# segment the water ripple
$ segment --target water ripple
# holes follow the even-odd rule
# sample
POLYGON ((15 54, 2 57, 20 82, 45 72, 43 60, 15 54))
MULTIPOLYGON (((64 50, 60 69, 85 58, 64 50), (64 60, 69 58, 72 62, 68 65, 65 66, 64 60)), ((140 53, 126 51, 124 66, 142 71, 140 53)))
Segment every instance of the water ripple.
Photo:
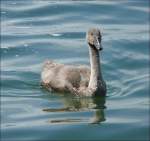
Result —
POLYGON ((57 140, 69 140, 73 138, 79 140, 83 139, 88 140, 120 140, 123 138, 127 140, 131 140, 148 139, 148 109, 149 103, 148 99, 149 93, 149 20, 149 1, 135 1, 131 0, 125 1, 116 1, 118 0, 108 1, 103 0, 81 1, 65 1, 29 0, 23 1, 13 0, 2 0, 1 4, 1 95, 2 109, 1 107, 2 119, 2 139, 5 140, 50 140, 48 139, 57 140), (48 92, 40 86, 40 75, 44 61, 50 59, 54 60, 61 63, 77 65, 79 64, 90 65, 88 47, 85 35, 89 27, 97 27, 101 28, 103 50, 101 54, 102 73, 107 84, 107 97, 103 99, 93 98, 78 98, 69 96, 64 94, 48 92))

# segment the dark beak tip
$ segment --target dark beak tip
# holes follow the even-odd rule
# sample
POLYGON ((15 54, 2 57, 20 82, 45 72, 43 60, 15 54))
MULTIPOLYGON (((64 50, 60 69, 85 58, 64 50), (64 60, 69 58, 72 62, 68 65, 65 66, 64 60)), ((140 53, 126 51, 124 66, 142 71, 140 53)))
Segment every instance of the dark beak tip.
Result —
POLYGON ((103 50, 102 46, 100 49, 99 47, 99 51, 103 50))

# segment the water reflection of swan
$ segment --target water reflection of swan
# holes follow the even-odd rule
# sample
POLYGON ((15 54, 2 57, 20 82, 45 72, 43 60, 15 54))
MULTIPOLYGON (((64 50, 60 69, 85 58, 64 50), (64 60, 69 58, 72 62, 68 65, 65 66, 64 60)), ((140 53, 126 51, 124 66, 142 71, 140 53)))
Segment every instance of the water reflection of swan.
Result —
POLYGON ((83 122, 87 122, 95 124, 105 121, 105 116, 104 112, 105 106, 105 97, 101 97, 87 98, 80 98, 64 97, 63 101, 64 105, 64 107, 62 108, 47 108, 43 109, 43 111, 53 113, 57 113, 76 112, 77 116, 79 113, 79 117, 73 118, 75 117, 66 118, 68 117, 60 118, 51 119, 48 121, 52 124, 53 123, 57 124, 58 123, 66 123, 83 122), (94 113, 94 115, 88 119, 87 118, 87 117, 80 116, 80 112, 87 112, 90 111, 94 113))
POLYGON ((88 67, 84 66, 74 66, 61 64, 55 63, 52 61, 47 61, 44 66, 41 76, 42 80, 42 85, 50 90, 54 90, 56 91, 74 93, 72 94, 88 96, 99 95, 104 96, 106 93, 106 85, 103 79, 101 71, 100 60, 99 51, 103 50, 102 49, 101 42, 101 34, 99 29, 93 28, 95 29, 90 29, 87 34, 87 41, 89 45, 90 61, 91 67, 91 71, 88 67))

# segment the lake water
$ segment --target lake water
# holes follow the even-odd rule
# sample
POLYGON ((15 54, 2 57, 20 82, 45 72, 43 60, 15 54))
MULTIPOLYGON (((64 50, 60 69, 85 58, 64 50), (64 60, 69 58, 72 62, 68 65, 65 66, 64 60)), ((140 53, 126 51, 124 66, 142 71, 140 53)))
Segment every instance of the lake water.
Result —
POLYGON ((37 0, 2 0, 1 3, 1 95, 1 141, 46 140, 110 140, 120 141, 123 140, 136 140, 149 141, 149 69, 148 67, 149 63, 149 4, 148 0, 117 0, 107 1, 103 0, 95 1, 59 1, 37 0), (40 86, 40 74, 44 60, 51 59, 61 63, 74 65, 81 64, 89 65, 89 57, 87 44, 85 39, 86 31, 91 27, 99 27, 102 32, 102 40, 103 50, 101 53, 101 60, 103 76, 107 84, 107 96, 105 99, 91 98, 82 98, 70 96, 66 94, 55 93, 51 93, 47 91, 40 86))

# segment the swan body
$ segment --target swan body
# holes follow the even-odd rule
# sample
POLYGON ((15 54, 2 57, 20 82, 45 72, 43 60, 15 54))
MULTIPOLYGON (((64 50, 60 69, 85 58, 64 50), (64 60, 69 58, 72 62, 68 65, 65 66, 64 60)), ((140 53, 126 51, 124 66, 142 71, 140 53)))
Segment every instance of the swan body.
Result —
POLYGON ((56 63, 52 61, 46 61, 44 64, 43 69, 41 74, 42 84, 44 87, 51 91, 52 90, 62 92, 68 92, 76 95, 87 96, 92 96, 96 95, 101 96, 105 96, 106 92, 106 85, 103 79, 101 71, 99 50, 102 50, 101 41, 101 34, 99 30, 100 29, 93 28, 88 31, 87 35, 87 39, 89 46, 90 59, 91 69, 87 66, 77 66, 67 65, 56 63))

